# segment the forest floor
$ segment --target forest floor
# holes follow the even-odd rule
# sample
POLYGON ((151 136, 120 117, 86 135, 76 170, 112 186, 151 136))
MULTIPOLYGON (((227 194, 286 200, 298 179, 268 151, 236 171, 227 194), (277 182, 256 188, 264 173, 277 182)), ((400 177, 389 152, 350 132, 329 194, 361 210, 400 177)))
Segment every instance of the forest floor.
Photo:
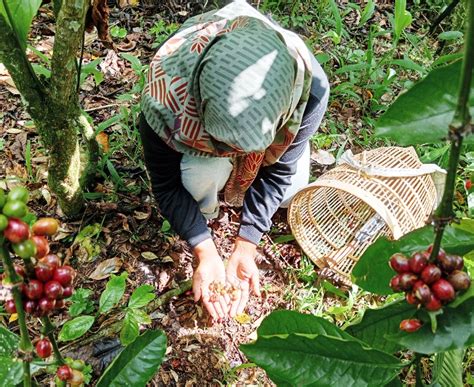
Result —
MULTIPOLYGON (((81 85, 81 104, 100 132, 99 138, 105 153, 99 167, 96 186, 87 195, 87 205, 81 217, 72 221, 64 219, 47 187, 47 157, 31 122, 23 107, 17 91, 0 64, 0 186, 10 187, 20 181, 32 190, 31 204, 37 216, 55 216, 62 220, 60 232, 51 248, 79 271, 76 287, 93 289, 93 300, 98 300, 106 282, 105 277, 113 272, 128 271, 127 294, 141 284, 154 285, 158 296, 192 277, 194 261, 187 245, 174 234, 160 214, 151 196, 136 128, 140 85, 157 43, 187 17, 200 11, 200 2, 184 2, 188 5, 151 11, 140 8, 113 8, 110 19, 116 50, 108 50, 93 34, 86 34, 83 58, 83 81, 81 85)), ((356 318, 364 308, 375 305, 381 301, 354 288, 342 293, 317 276, 314 267, 292 239, 285 212, 281 209, 275 216, 273 229, 263 238, 257 259, 261 277, 262 299, 251 298, 245 313, 236 319, 210 325, 208 316, 189 291, 175 298, 154 313, 152 327, 163 329, 169 338, 166 359, 151 385, 167 385, 272 384, 263 371, 255 367, 237 369, 247 361, 238 348, 240 344, 255 339, 256 329, 266 315, 277 308, 290 308, 322 315, 342 325, 356 318)), ((341 94, 342 86, 353 74, 331 72, 331 86, 341 98, 332 98, 320 135, 314 139, 313 174, 317 176, 333 164, 330 154, 340 154, 340 149, 352 148, 354 152, 378 144, 371 139, 368 127, 378 110, 368 111, 368 89, 353 83, 354 98, 341 94), (316 147, 326 150, 319 153, 316 147)), ((50 57, 54 35, 54 19, 50 7, 43 7, 32 29, 30 44, 37 50, 28 52, 31 58, 47 67, 40 57, 50 57)), ((224 259, 230 255, 239 220, 239 210, 222 206, 220 217, 211 223, 216 243, 224 259)), ((304 35, 319 57, 334 52, 334 41, 327 37, 316 38, 321 21, 315 26, 309 14, 297 14, 289 21, 282 17, 282 22, 292 25, 304 35)), ((94 364, 94 371, 98 375, 107 361, 107 356, 97 354, 103 342, 96 342, 75 354, 94 364)), ((393 6, 380 1, 372 21, 386 27, 393 6)), ((346 37, 355 43, 339 50, 356 50, 366 32, 358 27, 346 37)), ((404 85, 401 81, 380 96, 380 104, 387 104, 404 85)), ((352 24, 357 24, 357 12, 345 13, 345 27, 349 32, 352 24)), ((114 318, 113 314, 100 320, 93 328, 96 332, 103 328, 114 318)), ((345 63, 334 57, 327 60, 326 65, 342 68, 345 63)), ((405 82, 416 79, 419 74, 408 71, 403 74, 405 82)), ((65 312, 54 319, 60 325, 69 318, 65 312)), ((421 17, 415 21, 426 28, 429 20, 421 17)), ((382 56, 389 48, 381 43, 378 55, 382 56)), ((109 355, 121 347, 112 345, 109 355)))

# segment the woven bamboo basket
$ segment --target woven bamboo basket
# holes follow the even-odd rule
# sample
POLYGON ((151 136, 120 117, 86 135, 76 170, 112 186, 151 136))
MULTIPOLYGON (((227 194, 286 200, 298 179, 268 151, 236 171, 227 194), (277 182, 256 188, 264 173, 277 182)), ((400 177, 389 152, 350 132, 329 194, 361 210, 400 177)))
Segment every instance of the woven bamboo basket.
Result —
POLYGON ((438 172, 444 172, 435 166, 421 164, 413 148, 383 147, 345 158, 343 163, 319 177, 316 181, 297 193, 290 204, 288 211, 289 224, 296 239, 309 258, 320 268, 319 273, 322 277, 347 286, 351 285, 350 273, 363 252, 381 235, 396 239, 413 230, 425 225, 438 200, 437 190, 432 176, 433 168, 438 172))

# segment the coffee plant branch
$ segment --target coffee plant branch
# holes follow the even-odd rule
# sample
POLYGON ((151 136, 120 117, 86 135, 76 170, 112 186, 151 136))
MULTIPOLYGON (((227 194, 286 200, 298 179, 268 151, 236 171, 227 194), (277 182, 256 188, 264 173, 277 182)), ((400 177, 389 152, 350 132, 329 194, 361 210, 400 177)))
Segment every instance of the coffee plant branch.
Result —
POLYGON ((460 80, 461 80, 460 88, 456 110, 451 124, 449 130, 449 138, 451 141, 451 147, 448 171, 446 178, 446 184, 441 203, 437 209, 434 216, 435 236, 434 246, 431 255, 431 259, 437 256, 441 245, 441 242, 445 227, 454 218, 453 207, 453 201, 457 169, 464 137, 468 135, 472 132, 472 124, 469 109, 469 97, 471 86, 472 76, 474 65, 474 1, 468 1, 467 10, 468 15, 465 39, 465 50, 460 80))

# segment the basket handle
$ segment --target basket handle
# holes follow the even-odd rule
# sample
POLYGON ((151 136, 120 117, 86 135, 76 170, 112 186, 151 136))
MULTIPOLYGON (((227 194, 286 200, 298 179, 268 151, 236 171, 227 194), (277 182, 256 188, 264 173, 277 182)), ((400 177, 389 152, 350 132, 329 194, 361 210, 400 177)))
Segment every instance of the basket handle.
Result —
POLYGON ((365 162, 365 152, 362 153, 362 161, 357 160, 349 148, 340 158, 338 164, 344 163, 357 170, 362 174, 369 177, 414 177, 426 175, 431 175, 436 189, 437 202, 436 206, 438 205, 442 197, 444 191, 446 175, 446 171, 435 164, 421 164, 419 168, 390 168, 371 165, 365 162))

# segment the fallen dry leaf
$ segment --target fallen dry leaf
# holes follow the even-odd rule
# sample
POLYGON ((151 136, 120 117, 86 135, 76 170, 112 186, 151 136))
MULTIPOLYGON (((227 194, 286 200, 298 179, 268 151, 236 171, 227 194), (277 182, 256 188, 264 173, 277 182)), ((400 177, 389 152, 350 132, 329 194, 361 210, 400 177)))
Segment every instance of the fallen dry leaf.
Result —
POLYGON ((113 44, 112 39, 109 33, 109 22, 108 24, 110 10, 107 3, 107 0, 93 0, 92 5, 89 9, 86 18, 86 31, 91 32, 95 26, 98 32, 99 39, 108 44, 106 45, 112 48, 113 44))
POLYGON ((311 156, 311 158, 319 164, 322 165, 331 165, 335 163, 335 158, 332 154, 327 151, 321 149, 317 149, 311 156))
POLYGON ((101 147, 104 153, 108 153, 110 149, 108 135, 104 132, 100 132, 100 133, 96 135, 96 139, 99 144, 101 147))
POLYGON ((89 277, 90 278, 96 280, 101 280, 107 278, 112 274, 118 272, 122 266, 123 262, 119 257, 115 257, 106 260, 100 263, 94 271, 89 277))

